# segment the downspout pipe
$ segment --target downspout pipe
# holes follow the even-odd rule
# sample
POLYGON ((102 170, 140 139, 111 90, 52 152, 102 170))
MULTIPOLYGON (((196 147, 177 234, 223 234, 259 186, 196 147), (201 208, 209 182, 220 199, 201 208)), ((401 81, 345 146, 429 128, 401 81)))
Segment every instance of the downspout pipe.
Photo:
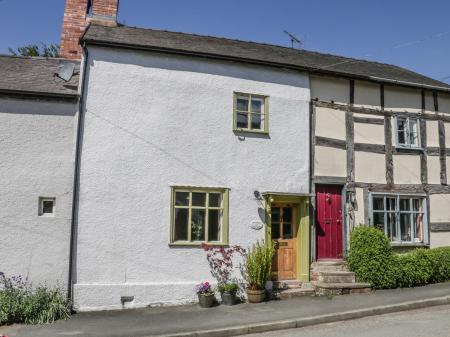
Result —
POLYGON ((87 46, 83 43, 84 56, 81 79, 78 118, 76 138, 75 160, 74 167, 73 189, 71 222, 70 239, 69 267, 68 284, 68 293, 67 295, 73 309, 73 286, 75 273, 76 263, 77 227, 78 206, 79 194, 80 163, 82 146, 82 139, 84 120, 84 111, 85 91, 87 68, 89 56, 87 46))

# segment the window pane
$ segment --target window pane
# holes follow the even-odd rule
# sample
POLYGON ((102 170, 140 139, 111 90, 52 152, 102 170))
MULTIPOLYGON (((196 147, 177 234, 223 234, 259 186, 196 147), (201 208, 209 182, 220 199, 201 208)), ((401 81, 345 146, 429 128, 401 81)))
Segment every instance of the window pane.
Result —
POLYGON ((187 241, 188 239, 188 234, 187 230, 188 226, 188 209, 179 209, 175 208, 174 213, 175 211, 175 221, 174 236, 174 240, 177 241, 187 241))
POLYGON ((411 241, 411 215, 409 214, 400 214, 400 228, 401 240, 404 241, 411 241))
POLYGON ((396 198, 388 197, 386 199, 386 210, 391 211, 395 211, 396 209, 396 198))
POLYGON ((385 232, 384 227, 384 212, 374 212, 373 215, 373 221, 374 227, 381 230, 381 231, 385 232))
POLYGON ((271 228, 271 235, 272 239, 279 239, 280 237, 280 224, 278 223, 272 223, 271 228))
POLYGON ((292 224, 290 223, 283 223, 283 239, 291 239, 293 237, 293 233, 292 224))
POLYGON ((263 122, 262 115, 260 114, 252 114, 251 117, 251 128, 254 129, 260 130, 263 129, 263 122))
POLYGON ((415 241, 422 242, 423 242, 423 214, 421 213, 419 214, 415 214, 413 215, 414 223, 414 233, 415 241))
POLYGON ((209 235, 208 241, 220 241, 220 236, 221 220, 222 216, 221 215, 221 211, 217 210, 209 210, 208 237, 209 235))
POLYGON ((206 201, 206 193, 202 192, 192 192, 192 206, 198 206, 205 207, 206 201))
POLYGON ((373 209, 376 210, 384 210, 383 197, 374 197, 373 200, 373 209))
POLYGON ((43 202, 43 206, 42 213, 45 214, 52 214, 53 212, 53 201, 51 200, 44 200, 43 202))
POLYGON ((180 206, 188 206, 189 204, 189 192, 176 192, 175 195, 175 205, 180 206))
POLYGON ((279 222, 280 220, 280 208, 278 207, 273 207, 272 210, 271 214, 272 216, 271 218, 272 222, 279 222))
POLYGON ((418 146, 418 139, 417 124, 417 120, 411 119, 410 118, 409 125, 409 129, 410 131, 409 136, 409 140, 410 144, 418 146))
POLYGON ((263 112, 264 104, 264 100, 261 98, 253 98, 251 104, 251 111, 254 112, 262 113, 263 112))
POLYGON ((420 199, 413 199, 413 211, 418 212, 422 212, 422 200, 420 199))
POLYGON ((406 125, 406 120, 404 119, 397 119, 397 120, 398 140, 399 144, 406 144, 406 134, 407 130, 406 125))
POLYGON ((237 113, 237 128, 248 128, 248 114, 246 113, 237 113))
POLYGON ((238 96, 237 98, 236 105, 236 109, 242 111, 248 111, 249 98, 244 96, 238 96))
POLYGON ((386 233, 388 237, 389 237, 391 241, 395 241, 397 237, 396 218, 395 213, 387 213, 387 224, 386 233))
POLYGON ((209 206, 212 207, 221 207, 222 203, 222 197, 221 193, 210 193, 209 196, 209 206))
POLYGON ((292 208, 283 208, 283 222, 292 222, 292 208))
POLYGON ((203 209, 192 209, 191 230, 191 241, 204 241, 205 239, 205 219, 206 211, 203 209))
POLYGON ((410 199, 406 199, 402 198, 400 200, 400 210, 403 211, 408 211, 412 210, 410 208, 410 199))

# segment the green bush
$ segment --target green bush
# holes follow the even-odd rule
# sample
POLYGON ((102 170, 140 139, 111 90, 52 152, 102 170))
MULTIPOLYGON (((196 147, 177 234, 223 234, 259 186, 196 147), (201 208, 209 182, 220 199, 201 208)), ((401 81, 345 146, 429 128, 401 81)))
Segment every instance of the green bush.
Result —
POLYGON ((359 281, 371 283, 375 288, 391 288, 396 286, 397 282, 397 266, 396 259, 388 238, 379 230, 372 227, 363 226, 354 229, 350 236, 350 249, 347 258, 347 262, 350 269, 355 272, 359 281))
POLYGON ((248 289, 255 290, 261 290, 265 289, 265 285, 272 275, 272 259, 275 253, 275 243, 273 242, 266 244, 258 242, 252 246, 245 255, 243 275, 247 283, 248 289))
POLYGON ((397 282, 397 286, 402 287, 411 287, 423 285, 430 283, 433 276, 433 265, 431 260, 428 255, 428 251, 424 249, 418 249, 409 253, 398 255, 396 258, 398 266, 397 282))
POLYGON ((433 283, 450 281, 450 247, 444 247, 432 249, 417 249, 411 252, 399 255, 395 254, 388 239, 383 232, 378 229, 366 226, 362 226, 354 229, 350 236, 350 249, 348 253, 347 262, 350 270, 354 271, 359 281, 371 283, 376 288, 413 287, 433 283))
POLYGON ((38 324, 50 323, 56 320, 68 318, 70 314, 69 301, 62 291, 58 288, 49 288, 40 286, 33 290, 29 283, 22 281, 21 277, 16 277, 8 278, 2 273, 0 273, 0 325, 17 323, 38 324))

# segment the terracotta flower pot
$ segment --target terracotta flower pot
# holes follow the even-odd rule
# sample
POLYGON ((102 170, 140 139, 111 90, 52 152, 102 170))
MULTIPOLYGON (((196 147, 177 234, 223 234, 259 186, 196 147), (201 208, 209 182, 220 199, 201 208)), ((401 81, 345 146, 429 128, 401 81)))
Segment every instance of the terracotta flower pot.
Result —
POLYGON ((200 307, 204 308, 208 308, 213 306, 215 301, 215 295, 212 293, 208 294, 198 294, 198 298, 200 307))
POLYGON ((246 289, 247 297, 249 303, 259 303, 264 301, 265 299, 265 290, 254 290, 246 289))

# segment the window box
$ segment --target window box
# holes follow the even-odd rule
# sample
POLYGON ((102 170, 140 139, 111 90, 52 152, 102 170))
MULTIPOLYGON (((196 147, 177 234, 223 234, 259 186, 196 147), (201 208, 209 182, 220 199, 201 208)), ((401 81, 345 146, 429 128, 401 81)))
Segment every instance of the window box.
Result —
POLYGON ((233 130, 236 132, 244 132, 268 134, 269 123, 268 112, 268 96, 235 92, 234 95, 233 122, 233 130))
POLYGON ((204 243, 215 245, 228 245, 228 189, 218 188, 178 187, 172 187, 171 208, 171 233, 170 246, 198 246, 204 243))

